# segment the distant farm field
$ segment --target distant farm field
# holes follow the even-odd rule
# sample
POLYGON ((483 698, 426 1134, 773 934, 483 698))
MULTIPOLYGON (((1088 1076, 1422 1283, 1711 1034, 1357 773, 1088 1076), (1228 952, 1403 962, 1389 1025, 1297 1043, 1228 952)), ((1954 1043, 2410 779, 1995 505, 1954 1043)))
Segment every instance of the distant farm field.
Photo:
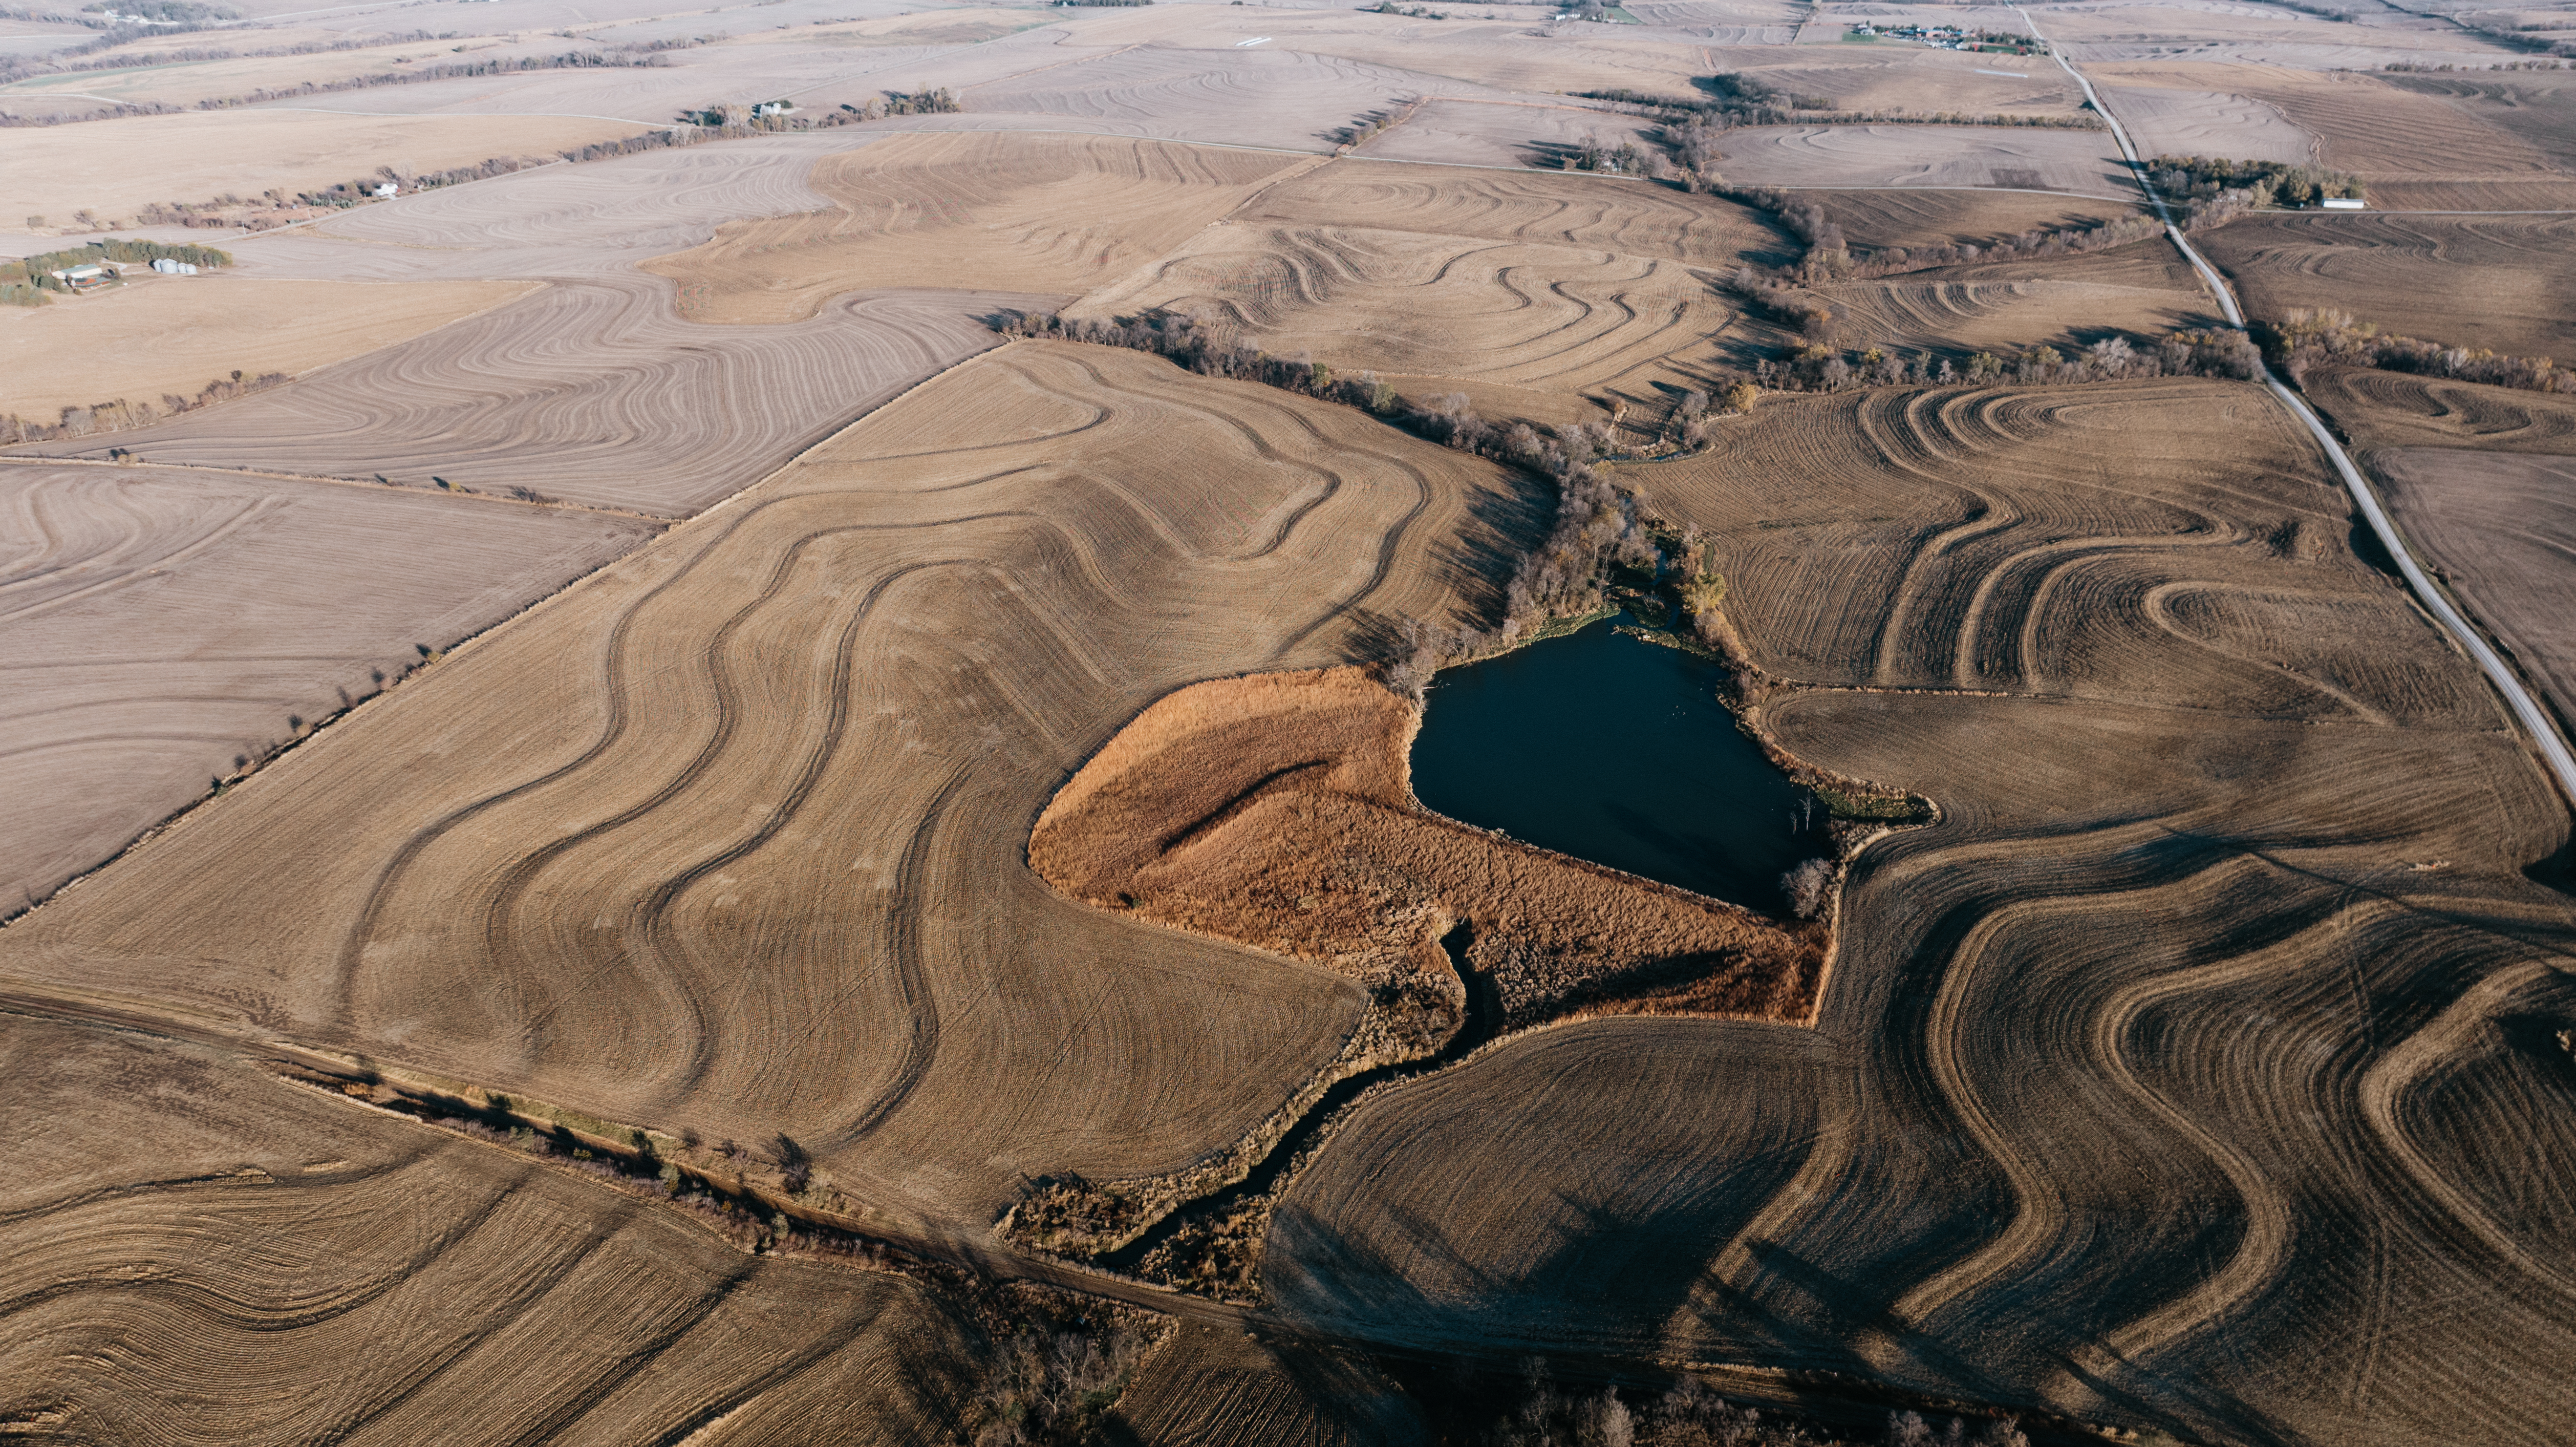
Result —
POLYGON ((1794 125, 1743 128, 1724 135, 1719 169, 1730 184, 1760 187, 1948 187, 2059 191, 2127 200, 2138 193, 2109 132, 2026 127, 1996 128, 1938 125, 1794 125))
POLYGON ((223 111, 86 122, 44 129, 45 164, 12 168, 0 189, 0 221, 17 226, 27 214, 43 215, 54 225, 70 225, 76 211, 88 208, 104 218, 127 218, 148 202, 200 203, 228 194, 254 199, 274 187, 290 194, 371 178, 379 165, 420 172, 475 165, 489 158, 533 155, 550 160, 556 151, 631 135, 648 128, 641 123, 586 117, 352 115, 281 109, 223 111))
POLYGON ((817 163, 812 184, 835 205, 813 214, 728 224, 707 245, 650 263, 648 269, 681 285, 681 316, 698 322, 781 323, 809 318, 835 294, 862 288, 941 287, 1026 291, 1080 291, 1147 261, 1237 206, 1260 187, 1301 161, 1278 155, 1113 138, 965 134, 897 136, 817 163))
POLYGON ((711 331, 672 319, 665 293, 635 277, 563 284, 429 333, 331 366, 280 388, 140 429, 39 445, 50 455, 102 457, 119 447, 162 460, 432 485, 436 480, 497 494, 524 487, 547 497, 663 515, 687 515, 749 484, 854 417, 935 372, 998 341, 978 313, 1040 299, 960 293, 896 293, 840 298, 821 316, 795 325, 711 331))
POLYGON ((0 310, 0 397, 34 421, 51 421, 55 409, 121 399, 157 402, 165 393, 193 397, 211 381, 234 373, 300 372, 396 343, 526 294, 533 284, 504 282, 433 282, 399 285, 328 282, 269 282, 233 276, 159 277, 144 272, 128 286, 82 297, 56 297, 53 306, 0 310))
POLYGON ((2452 449, 2400 448, 2374 451, 2370 465, 2388 484, 2388 502, 2410 540, 2424 551, 2426 562, 2507 650, 2524 673, 2535 682, 2565 728, 2576 732, 2576 571, 2568 563, 2576 554, 2576 459, 2452 449))

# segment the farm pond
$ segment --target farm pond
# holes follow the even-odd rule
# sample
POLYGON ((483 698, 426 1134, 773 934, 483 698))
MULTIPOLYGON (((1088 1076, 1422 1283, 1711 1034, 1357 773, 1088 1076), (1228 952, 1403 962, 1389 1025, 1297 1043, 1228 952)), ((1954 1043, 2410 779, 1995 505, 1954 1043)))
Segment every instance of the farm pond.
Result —
POLYGON ((1718 699, 1726 671, 1711 660, 1616 631, 1625 614, 1565 635, 1437 674, 1410 760, 1416 797, 1435 812, 1551 850, 1768 912, 1784 909, 1783 874, 1817 854, 1829 811, 1823 801, 1779 771, 1718 699))

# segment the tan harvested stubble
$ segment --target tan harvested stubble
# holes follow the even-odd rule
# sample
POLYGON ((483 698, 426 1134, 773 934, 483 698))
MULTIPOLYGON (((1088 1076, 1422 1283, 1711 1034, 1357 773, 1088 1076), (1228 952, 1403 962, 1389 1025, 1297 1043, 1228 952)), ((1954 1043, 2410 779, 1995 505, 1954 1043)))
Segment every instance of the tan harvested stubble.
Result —
POLYGON ((1001 307, 1040 304, 1047 298, 950 292, 865 293, 835 297, 822 316, 793 325, 712 332, 672 318, 667 295, 654 283, 633 276, 558 283, 512 304, 322 370, 282 388, 143 428, 31 446, 29 453, 102 459, 117 449, 162 461, 429 485, 435 480, 493 494, 524 486, 546 497, 664 516, 689 515, 742 488, 871 407, 997 341, 979 315, 1001 307))
POLYGON ((1792 125, 1743 128, 1727 133, 1717 168, 1729 184, 1754 187, 1855 188, 1876 186, 1985 188, 2058 191, 2127 202, 2137 195, 2135 183, 2108 131, 2029 127, 1875 124, 1871 125, 1792 125))
POLYGON ((1800 758, 1939 799, 1944 820, 1863 853, 1845 889, 1833 988, 1814 1036, 1757 1025, 1605 1020, 1555 1030, 1365 1102, 1277 1208, 1264 1279, 1283 1312, 1400 1341, 1553 1344, 1869 1373, 1918 1390, 2019 1402, 2211 1439, 2552 1441, 2571 1403, 2565 1179, 2576 1170, 2576 1084, 2552 1029, 2576 1018, 2568 896, 2523 874, 2566 844, 2568 815, 2471 670, 2348 545, 2352 520, 2316 454, 2254 387, 2167 380, 2092 388, 1771 398, 1704 458, 1637 472, 1661 512, 1711 528, 1733 622, 1771 683, 1754 716, 1800 758))
POLYGON ((681 316, 700 323, 788 323, 810 317, 835 295, 859 288, 934 287, 1077 293, 1163 253, 1302 161, 1294 157, 1121 138, 960 133, 898 136, 817 163, 811 184, 835 203, 828 211, 727 224, 704 246, 646 263, 645 269, 679 283, 681 316))
POLYGON ((1109 319, 1159 309, 1188 313, 1229 336, 1279 355, 1307 354, 1346 373, 1364 368, 1401 378, 1406 391, 1434 395, 1471 387, 1495 415, 1572 421, 1564 406, 1575 394, 1607 389, 1646 402, 1685 386, 1706 385, 1681 359, 1736 323, 1735 309, 1713 282, 1715 271, 1786 259, 1788 242, 1754 210, 1734 203, 1590 176, 1454 174, 1349 158, 1272 186, 1237 217, 1204 230, 1158 261, 1086 296, 1068 315, 1109 319))
POLYGON ((885 408, 787 473, 458 654, 0 936, 0 969, 217 1014, 617 1119, 757 1141, 783 1130, 808 1147, 848 1194, 948 1230, 983 1231, 1029 1174, 1159 1175, 1230 1144, 1340 1050, 1362 1011, 1359 991, 1329 971, 1128 921, 1066 901, 1025 867, 1028 826, 1070 772, 1153 699, 1209 675, 1334 663, 1368 614, 1440 616, 1451 607, 1471 511, 1505 487, 1493 466, 1401 436, 1351 410, 1189 375, 1134 352, 1017 343, 885 408))
POLYGON ((2308 370, 2301 388, 2348 436, 2373 447, 2472 447, 2484 451, 2576 455, 2576 398, 2369 368, 2319 367, 2308 370))
POLYGON ((2366 453, 2366 465, 2384 482, 2386 502, 2409 544, 2539 689, 2565 729, 2576 732, 2576 574, 2567 566, 2576 553, 2576 460, 2448 448, 2387 448, 2366 453))
POLYGON ((0 398, 29 420, 52 423, 59 409, 122 399, 157 403, 166 393, 189 397, 229 373, 298 373, 394 344, 514 299, 532 289, 530 284, 493 281, 375 285, 327 282, 269 282, 230 276, 154 277, 147 275, 116 290, 0 313, 0 398))
POLYGON ((654 526, 636 519, 384 489, 146 467, 0 466, 0 533, 17 541, 0 572, 0 914, 16 913, 204 793, 211 779, 297 735, 292 719, 320 721, 437 650, 491 626, 654 536, 654 526))
POLYGON ((1144 1364, 1114 1409, 1114 1420, 1143 1442, 1181 1444, 1258 1443, 1273 1447, 1393 1447, 1428 1441, 1420 1414, 1398 1385, 1367 1361, 1290 1341, 1268 1341, 1225 1327, 1184 1325, 1144 1364))
POLYGON ((1823 983, 1824 929, 1780 925, 1753 912, 1518 843, 1426 812, 1411 793, 1409 754, 1421 711, 1357 667, 1202 682, 1157 702, 1086 763, 1039 817, 1028 848, 1032 869, 1076 899, 1182 929, 1319 961, 1356 980, 1384 1005, 1408 1054, 1427 1054, 1461 1023, 1466 996, 1443 943, 1462 924, 1470 934, 1460 953, 1496 987, 1505 1028, 1524 1028, 1572 1013, 1727 1015, 1806 1023, 1823 983))
POLYGON ((2393 333, 2517 356, 2546 356, 2576 362, 2576 216, 2468 217, 2365 215, 2247 217, 2211 231, 2199 244, 2235 283, 2250 314, 2279 321, 2298 309, 2339 309, 2393 333))
POLYGON ((1840 229, 1849 245, 1860 251, 1983 243, 2032 231, 2080 230, 2143 214, 2135 196, 2125 202, 2103 198, 1997 190, 1911 190, 1897 189, 1826 191, 1801 189, 1796 199, 1817 203, 1840 229))
POLYGON ((80 1441, 195 1443, 633 1443, 683 1431, 710 1445, 851 1436, 890 1444, 942 1442, 977 1342, 954 1306, 902 1276, 743 1253, 692 1221, 507 1150, 337 1101, 216 1052, 104 1030, 10 1017, 0 1028, 0 1068, 10 1081, 18 1166, 0 1200, 0 1416, 42 1435, 80 1441))
POLYGON ((254 198, 272 187, 294 193, 362 179, 384 164, 419 172, 474 165, 496 156, 540 155, 635 134, 647 125, 587 116, 381 116, 294 110, 231 110, 183 115, 134 117, 47 128, 42 163, 12 167, 13 182, 0 197, 0 220, 15 228, 27 214, 43 214, 55 227, 73 224, 73 212, 87 207, 105 218, 130 219, 134 209, 153 202, 201 203, 228 193, 254 198))
MULTIPOLYGON (((1901 276, 1884 280, 1826 284, 1811 289, 1845 309, 1840 339, 1847 348, 1884 347, 1908 351, 1991 352, 2009 360, 2038 345, 2052 345, 2068 354, 2109 333, 2147 340, 2209 319, 2206 295, 2176 287, 2089 281, 2086 275, 2130 270, 2116 262, 2086 266, 2087 259, 2072 263, 1999 264, 1986 271, 2023 271, 2019 278, 1919 280, 1901 276)), ((1746 331, 1745 340, 1765 340, 1771 326, 1746 331)))

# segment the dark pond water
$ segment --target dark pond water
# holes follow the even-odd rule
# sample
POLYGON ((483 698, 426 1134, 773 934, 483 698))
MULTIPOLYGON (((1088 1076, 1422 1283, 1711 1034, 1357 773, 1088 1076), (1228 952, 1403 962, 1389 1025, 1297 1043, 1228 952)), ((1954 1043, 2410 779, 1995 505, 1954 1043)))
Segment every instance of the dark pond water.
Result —
POLYGON ((1827 808, 1771 764, 1717 698, 1724 670, 1702 658, 1620 634, 1603 621, 1578 632, 1437 675, 1411 759, 1416 795, 1434 811, 1553 850, 1771 912, 1784 908, 1780 876, 1815 854, 1827 808))

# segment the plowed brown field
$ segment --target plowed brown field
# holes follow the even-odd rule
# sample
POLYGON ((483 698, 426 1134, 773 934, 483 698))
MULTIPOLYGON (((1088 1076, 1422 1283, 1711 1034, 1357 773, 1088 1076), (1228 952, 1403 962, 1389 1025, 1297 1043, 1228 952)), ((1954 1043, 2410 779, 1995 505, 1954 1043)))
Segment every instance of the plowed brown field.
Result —
POLYGON ((2210 232, 2200 245, 2235 282, 2252 315, 2278 320, 2297 308, 2342 310, 2396 333, 2458 346, 2576 361, 2576 217, 2263 216, 2241 219, 2210 232))
POLYGON ((812 185, 835 202, 833 209, 808 215, 729 224, 707 245, 647 264, 647 269, 681 284, 681 316, 699 322, 784 323, 811 317, 834 295, 863 288, 942 287, 1027 292, 1078 292, 1156 257, 1301 162, 1279 155, 1113 138, 968 134, 900 136, 817 163, 812 185))
POLYGON ((2206 1440, 2546 1440, 2574 1401, 2552 1364, 2576 1348, 2559 1259, 2575 1216, 2557 1184, 2576 1164, 2576 1083, 2553 1031, 2576 1023, 2567 896, 2524 875, 2566 844, 2569 816, 2472 671, 2349 546, 2349 506, 2308 444, 2254 387, 2172 381, 2032 393, 1908 391, 1767 401, 1705 457, 1640 473, 1662 511, 1712 529, 1730 615, 1773 682, 1758 714, 1783 744, 1819 766, 1908 785, 1943 803, 1943 822, 1871 848, 1852 876, 1834 982, 1816 1036, 1755 1025, 1606 1020, 1545 1033, 1367 1099, 1277 1210, 1264 1277, 1284 1311, 1407 1341, 1586 1346, 1864 1372, 1916 1388, 2159 1422, 2206 1440))
POLYGON ((10 308, 0 315, 0 397, 31 420, 51 422, 58 409, 123 399, 157 402, 167 393, 190 397, 234 371, 298 373, 396 343, 521 296, 531 285, 505 282, 435 282, 396 286, 324 282, 264 282, 234 277, 159 278, 146 276, 119 289, 34 309, 10 308))
POLYGON ((210 780, 297 734, 289 719, 320 720, 434 650, 488 627, 653 536, 652 526, 636 520, 509 503, 169 469, 0 466, 0 705, 0 914, 15 913, 206 791, 210 780))
POLYGON ((1025 1173, 1160 1174, 1232 1143, 1338 1051, 1360 1014, 1360 991, 1324 968, 1193 938, 1066 901, 1025 867, 1029 824, 1073 770, 1150 701, 1210 674, 1331 664, 1370 614, 1437 616, 1449 607, 1481 509, 1504 500, 1492 466, 1399 435, 1351 410, 1186 374, 1139 353, 1018 343, 880 411, 784 475, 444 662, 0 937, 0 966, 274 1022, 280 1030, 611 1116, 756 1141, 791 1133, 854 1195, 970 1230, 991 1222, 1025 1173), (329 836, 335 848, 291 872, 255 867, 289 840, 329 836))
POLYGON ((708 1444, 849 1438, 884 1443, 940 1443, 977 1344, 954 1307, 898 1276, 746 1254, 680 1216, 509 1151, 350 1106, 200 1049, 0 1016, 0 1067, 30 1128, 12 1143, 18 1163, 0 1205, 0 1416, 41 1437, 89 1442, 630 1443, 684 1434, 708 1444))
POLYGON ((1116 317, 1159 307, 1191 313, 1277 355, 1307 354, 1343 370, 1370 368, 1441 393, 1464 381, 1533 395, 1498 404, 1507 415, 1550 415, 1540 394, 1567 396, 1605 387, 1651 398, 1655 381, 1704 385, 1673 366, 1737 322, 1736 308, 1720 294, 1711 271, 1779 258, 1784 240, 1751 208, 1653 186, 1582 176, 1460 176, 1347 159, 1279 184, 1226 224, 1207 228, 1158 262, 1086 297, 1072 314, 1116 317))
POLYGON ((997 340, 979 315, 1045 298, 921 292, 842 296, 819 318, 793 325, 713 332, 675 320, 657 286, 632 278, 559 284, 515 303, 322 370, 287 386, 142 429, 38 445, 32 452, 99 458, 118 447, 158 460, 430 485, 432 478, 490 493, 525 486, 545 496, 669 516, 690 514, 746 486, 859 413, 997 340))
POLYGON ((2086 228, 2140 213, 2137 205, 2079 197, 2007 191, 1881 189, 1852 191, 1803 191, 1798 199, 1818 203, 1841 229, 1850 245, 1861 250, 1965 243, 1980 244, 2025 232, 2086 228))
POLYGON ((2489 451, 2576 455, 2576 398, 2373 369, 2325 367, 2309 370, 2302 389, 2351 436, 2371 446, 2473 447, 2489 451))
POLYGON ((2373 471, 2387 482, 2387 501, 2411 545, 2420 546, 2432 568, 2541 691, 2567 731, 2576 732, 2576 565, 2576 461, 2458 449, 2382 449, 2369 455, 2373 471))

